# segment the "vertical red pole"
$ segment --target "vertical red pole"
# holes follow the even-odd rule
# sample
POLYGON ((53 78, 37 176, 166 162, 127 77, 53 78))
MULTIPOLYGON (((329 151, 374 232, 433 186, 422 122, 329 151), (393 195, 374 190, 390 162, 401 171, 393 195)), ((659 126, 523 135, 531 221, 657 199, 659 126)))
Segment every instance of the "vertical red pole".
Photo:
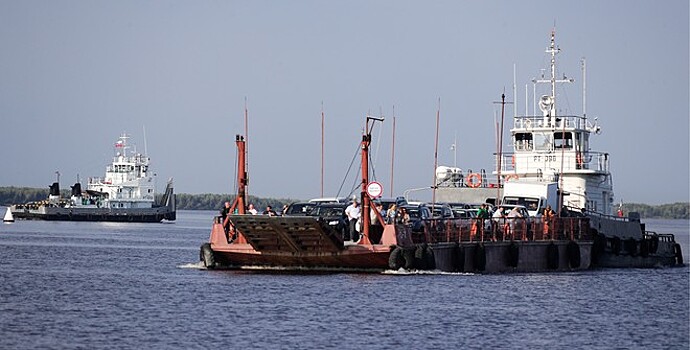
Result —
POLYGON ((360 228, 362 236, 358 244, 363 244, 370 245, 371 243, 369 239, 370 219, 370 205, 371 207, 370 199, 366 192, 366 187, 369 183, 368 178, 368 151, 371 140, 371 136, 369 130, 369 118, 367 117, 365 124, 365 130, 361 144, 361 164, 362 174, 361 195, 362 209, 361 216, 362 220, 360 228))

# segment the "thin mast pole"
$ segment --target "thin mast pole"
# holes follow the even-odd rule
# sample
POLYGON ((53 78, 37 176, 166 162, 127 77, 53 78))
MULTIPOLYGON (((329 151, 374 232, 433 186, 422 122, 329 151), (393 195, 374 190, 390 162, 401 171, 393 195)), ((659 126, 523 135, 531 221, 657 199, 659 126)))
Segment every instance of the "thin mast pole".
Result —
POLYGON ((435 141, 434 164, 434 168, 432 180, 432 205, 435 204, 436 188, 436 179, 435 172, 437 167, 438 161, 438 143, 439 133, 440 111, 440 96, 438 99, 438 106, 436 116, 436 132, 435 141))
POLYGON ((516 65, 514 62, 513 69, 513 101, 515 101, 515 108, 513 108, 514 112, 514 119, 517 118, 517 94, 516 75, 516 65))
MULTIPOLYGON (((245 96, 244 116, 245 122, 244 148, 245 155, 249 154, 248 153, 248 138, 249 140, 248 133, 248 116, 247 97, 245 96)), ((248 178, 249 177, 245 177, 245 182, 246 180, 245 187, 246 185, 245 195, 245 199, 248 200, 249 199, 248 178)), ((248 158, 249 157, 245 156, 245 172, 248 172, 249 167, 248 164, 248 158)), ((245 207, 248 203, 244 203, 245 207)))
POLYGON ((394 170, 395 148, 395 133, 396 125, 395 108, 393 105, 393 116, 392 137, 392 144, 391 167, 390 192, 392 196, 394 192, 394 170))
POLYGON ((586 117, 586 58, 582 56, 582 81, 583 81, 582 85, 583 93, 582 91, 583 96, 582 101, 583 107, 582 105, 583 111, 583 117, 587 118, 586 117))
POLYGON ((498 187, 498 194, 496 199, 497 203, 500 199, 501 178, 502 156, 502 152, 503 130, 504 121, 505 99, 505 94, 503 93, 501 97, 502 98, 501 103, 501 118, 499 131, 498 160, 498 168, 497 172, 498 178, 497 177, 498 184, 497 189, 498 187))
POLYGON ((325 138, 324 127, 325 119, 323 107, 323 102, 322 100, 321 109, 321 196, 323 199, 324 193, 324 150, 325 138))

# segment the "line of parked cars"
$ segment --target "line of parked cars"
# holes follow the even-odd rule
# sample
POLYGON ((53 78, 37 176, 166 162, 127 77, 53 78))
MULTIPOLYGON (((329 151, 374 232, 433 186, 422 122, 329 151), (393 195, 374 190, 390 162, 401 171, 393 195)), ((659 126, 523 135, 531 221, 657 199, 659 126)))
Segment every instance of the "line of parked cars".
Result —
MULTIPOLYGON (((382 204, 384 212, 394 203, 399 209, 404 207, 410 218, 407 224, 411 229, 413 233, 422 234, 432 222, 442 224, 447 220, 454 220, 456 224, 465 225, 469 228, 472 223, 472 219, 476 218, 478 210, 481 204, 457 203, 443 203, 407 202, 404 197, 382 198, 374 201, 382 204)), ((284 214, 288 216, 316 216, 322 219, 345 239, 349 236, 349 223, 344 210, 351 204, 347 198, 321 198, 305 202, 296 202, 290 204, 284 214)), ((532 221, 525 206, 515 205, 501 205, 502 217, 507 217, 514 207, 518 211, 528 225, 532 221)), ((486 205, 494 223, 498 223, 501 217, 492 215, 499 209, 487 203, 486 205)), ((486 227, 491 227, 491 223, 488 219, 485 223, 486 227)))

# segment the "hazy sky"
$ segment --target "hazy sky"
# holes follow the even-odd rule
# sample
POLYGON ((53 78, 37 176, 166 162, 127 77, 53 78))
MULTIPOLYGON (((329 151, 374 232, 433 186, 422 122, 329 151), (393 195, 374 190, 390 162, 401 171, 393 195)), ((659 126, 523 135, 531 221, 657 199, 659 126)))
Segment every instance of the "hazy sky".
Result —
MULTIPOLYGON (((386 116, 386 122, 374 131, 375 171, 387 197, 390 193, 390 151, 393 110, 396 116, 394 195, 432 183, 436 110, 440 99, 440 129, 439 164, 453 165, 455 155, 448 149, 458 135, 458 167, 491 170, 495 145, 494 114, 502 91, 512 101, 513 65, 517 67, 517 109, 524 114, 526 86, 549 62, 545 50, 555 22, 560 73, 576 79, 559 96, 561 114, 582 114, 581 57, 587 58, 587 115, 598 118, 603 132, 592 140, 592 150, 610 152, 616 201, 656 203, 690 200, 689 25, 688 1, 175 1, 0 1, 0 186, 45 187, 54 180, 56 169, 61 172, 63 189, 77 179, 103 175, 119 133, 127 132, 143 151, 143 127, 160 191, 168 177, 174 177, 177 193, 230 193, 234 191, 235 134, 244 132, 244 100, 248 101, 250 194, 266 197, 312 198, 320 195, 321 105, 326 115, 326 195, 336 195, 357 148, 366 113, 386 116)), ((354 182, 351 173, 340 194, 349 194, 354 182)))

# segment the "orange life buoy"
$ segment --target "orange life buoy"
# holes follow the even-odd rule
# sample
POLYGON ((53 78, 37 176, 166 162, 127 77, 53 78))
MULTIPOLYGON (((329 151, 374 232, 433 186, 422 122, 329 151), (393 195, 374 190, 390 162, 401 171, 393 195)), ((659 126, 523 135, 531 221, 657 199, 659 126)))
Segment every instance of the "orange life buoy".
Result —
POLYGON ((515 155, 512 155, 511 159, 512 161, 512 166, 514 169, 515 165, 515 155))
POLYGON ((480 186, 482 182, 481 175, 478 173, 472 173, 468 176, 467 181, 467 186, 472 188, 476 188, 480 186))
POLYGON ((514 179, 517 180, 519 179, 519 176, 516 174, 510 174, 506 176, 505 179, 506 182, 514 179))

